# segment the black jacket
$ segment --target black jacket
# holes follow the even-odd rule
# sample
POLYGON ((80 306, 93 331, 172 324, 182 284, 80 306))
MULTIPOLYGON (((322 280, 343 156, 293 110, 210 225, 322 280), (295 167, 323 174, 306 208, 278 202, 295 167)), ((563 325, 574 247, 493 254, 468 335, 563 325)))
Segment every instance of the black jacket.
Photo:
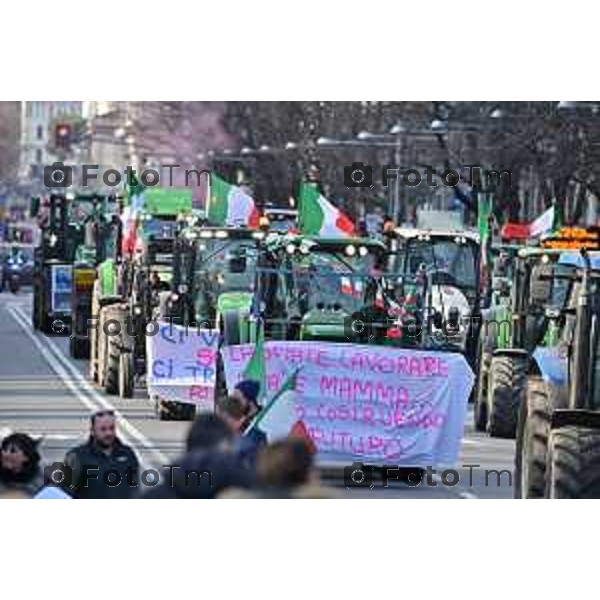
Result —
POLYGON ((138 492, 139 462, 132 448, 124 444, 117 439, 112 452, 108 455, 99 449, 91 437, 87 443, 70 450, 65 457, 66 473, 63 489, 76 498, 99 499, 126 499, 132 497, 138 492))
POLYGON ((145 499, 209 499, 217 497, 221 492, 228 488, 249 488, 255 483, 252 473, 243 465, 235 454, 215 451, 195 451, 186 454, 174 463, 173 467, 167 470, 163 469, 160 484, 155 487, 143 490, 145 499))

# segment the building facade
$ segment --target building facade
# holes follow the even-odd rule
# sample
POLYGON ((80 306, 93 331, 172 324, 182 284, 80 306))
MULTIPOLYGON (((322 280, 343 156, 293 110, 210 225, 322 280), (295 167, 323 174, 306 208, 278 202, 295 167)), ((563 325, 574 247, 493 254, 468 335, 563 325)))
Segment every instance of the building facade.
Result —
POLYGON ((20 179, 25 181, 29 180, 42 182, 43 167, 52 163, 58 158, 51 151, 53 131, 53 126, 63 118, 67 119, 78 118, 82 117, 82 101, 22 101, 21 106, 21 130, 20 153, 20 166, 19 171, 20 179))

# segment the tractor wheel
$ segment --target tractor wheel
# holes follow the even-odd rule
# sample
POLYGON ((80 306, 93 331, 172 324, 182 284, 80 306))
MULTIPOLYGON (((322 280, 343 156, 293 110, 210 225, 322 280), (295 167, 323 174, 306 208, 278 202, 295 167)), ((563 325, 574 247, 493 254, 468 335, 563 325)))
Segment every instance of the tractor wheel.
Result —
POLYGON ((119 367, 118 392, 120 397, 124 399, 132 398, 134 390, 134 373, 133 356, 131 352, 121 352, 119 356, 119 367))
POLYGON ((69 346, 69 352, 71 357, 75 359, 88 359, 90 355, 90 350, 89 339, 81 338, 70 337, 69 346))
POLYGON ((524 357, 500 355, 492 358, 489 369, 488 412, 487 430, 492 437, 515 439, 517 423, 520 406, 526 393, 527 383, 527 365, 524 357))
POLYGON ((104 380, 104 387, 107 394, 114 395, 118 394, 119 390, 119 379, 120 353, 112 338, 108 342, 107 356, 106 360, 104 380))
POLYGON ((546 475, 546 497, 560 499, 600 499, 600 430, 585 427, 573 426, 566 426, 551 431, 548 445, 546 475))
POLYGON ((544 496, 545 490, 545 482, 547 443, 550 430, 550 424, 552 408, 548 385, 539 378, 531 378, 528 383, 525 401, 521 403, 517 427, 514 480, 514 494, 516 498, 540 498, 544 496))
POLYGON ((489 380, 489 370, 492 357, 489 353, 483 352, 480 359, 473 409, 474 417, 474 426, 476 431, 485 431, 487 423, 487 400, 489 380))

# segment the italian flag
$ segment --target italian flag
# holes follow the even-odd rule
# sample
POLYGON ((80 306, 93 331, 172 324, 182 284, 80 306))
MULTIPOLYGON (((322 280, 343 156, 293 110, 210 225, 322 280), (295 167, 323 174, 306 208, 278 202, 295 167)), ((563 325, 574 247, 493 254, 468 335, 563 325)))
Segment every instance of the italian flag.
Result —
POLYGON ((554 205, 549 208, 531 223, 520 223, 508 222, 502 227, 501 236, 504 239, 525 239, 537 237, 550 232, 558 230, 560 226, 558 215, 554 205))
POLYGON ((310 436, 307 428, 303 421, 297 417, 295 403, 295 392, 297 376, 300 368, 289 375, 281 387, 262 409, 248 429, 249 431, 256 427, 260 427, 265 433, 270 441, 290 437, 301 439, 307 443, 314 454, 318 450, 310 436))
POLYGON ((555 223, 555 209, 554 204, 530 224, 529 233, 530 237, 536 237, 553 230, 555 223))
POLYGON ((258 228, 259 224, 260 214, 253 198, 239 187, 228 183, 217 176, 213 174, 211 180, 210 199, 208 213, 208 218, 212 225, 227 226, 247 226, 252 229, 258 228))
POLYGON ((314 184, 304 183, 301 188, 300 195, 300 229, 303 234, 327 237, 346 237, 354 235, 355 231, 353 222, 342 212, 338 209, 322 195, 314 184))
MULTIPOLYGON (((270 441, 290 437, 303 439, 315 453, 316 448, 303 421, 297 418, 295 403, 295 393, 297 376, 300 368, 288 376, 280 388, 266 403, 245 432, 245 435, 254 428, 259 427, 264 431, 270 441)), ((264 328, 260 326, 254 352, 243 373, 243 379, 250 379, 260 383, 259 404, 265 396, 266 365, 264 347, 264 328)))

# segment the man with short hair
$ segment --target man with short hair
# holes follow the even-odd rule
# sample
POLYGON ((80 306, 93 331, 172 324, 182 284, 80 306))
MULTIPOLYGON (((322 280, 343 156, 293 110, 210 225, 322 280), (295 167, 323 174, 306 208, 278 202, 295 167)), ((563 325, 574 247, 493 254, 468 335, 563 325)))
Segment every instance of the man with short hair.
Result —
POLYGON ((232 395, 221 399, 217 403, 217 413, 228 425, 233 433, 240 436, 237 453, 243 465, 249 468, 253 469, 255 464, 257 454, 261 447, 267 445, 267 436, 257 427, 253 426, 249 419, 248 406, 240 399, 239 395, 232 395))
POLYGON ((76 498, 97 499, 123 499, 130 498, 138 492, 138 480, 139 462, 133 449, 120 441, 116 434, 116 418, 113 410, 102 410, 93 414, 90 419, 90 435, 87 442, 69 451, 66 456, 64 462, 67 468, 63 488, 76 498))
POLYGON ((260 383, 256 381, 248 379, 246 379, 239 382, 235 387, 231 395, 237 397, 245 404, 248 423, 256 416, 261 409, 261 407, 258 401, 258 397, 260 390, 260 383))

